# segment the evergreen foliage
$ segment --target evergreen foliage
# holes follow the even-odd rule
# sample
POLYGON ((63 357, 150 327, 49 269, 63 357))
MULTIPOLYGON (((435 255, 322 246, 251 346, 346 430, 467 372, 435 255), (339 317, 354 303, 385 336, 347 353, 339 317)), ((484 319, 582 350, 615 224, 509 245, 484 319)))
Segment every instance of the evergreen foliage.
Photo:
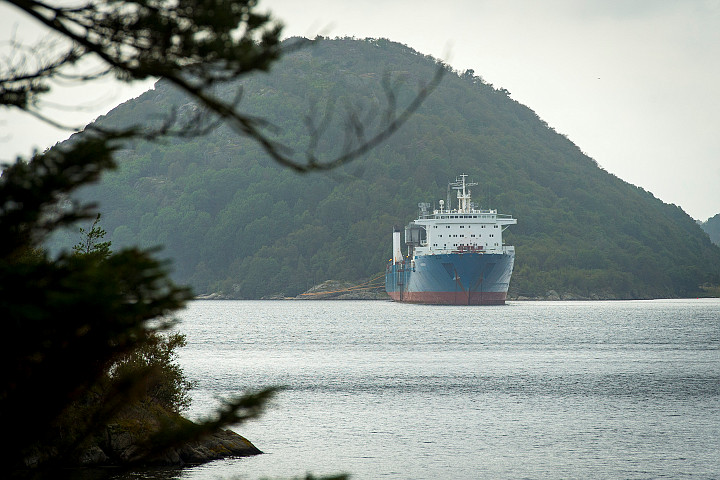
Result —
MULTIPOLYGON (((93 388, 90 396, 74 403, 70 409, 74 414, 64 416, 63 422, 73 429, 78 421, 93 416, 94 409, 100 408, 96 400, 107 396, 107 390, 118 384, 131 384, 138 381, 136 402, 143 406, 150 405, 174 414, 179 414, 190 406, 190 390, 194 384, 186 379, 177 361, 177 349, 186 346, 186 335, 176 332, 165 334, 151 330, 144 342, 138 344, 136 348, 120 356, 112 363, 93 388)), ((80 227, 81 241, 72 247, 76 256, 104 260, 112 255, 111 242, 103 240, 107 232, 99 225, 101 217, 99 212, 88 230, 80 227)))
POLYGON ((145 373, 139 398, 141 402, 154 404, 172 413, 180 413, 189 407, 191 399, 189 393, 194 384, 186 379, 180 367, 176 362, 177 358, 177 349, 186 345, 186 338, 184 334, 175 332, 166 335, 155 333, 150 334, 147 342, 120 358, 111 366, 109 374, 112 380, 129 379, 137 378, 140 372, 145 373))
POLYGON ((92 254, 51 257, 37 247, 52 230, 77 218, 86 210, 81 208, 65 212, 55 210, 58 200, 78 185, 96 179, 103 167, 111 166, 110 149, 104 142, 89 138, 75 144, 72 156, 59 151, 36 156, 29 162, 18 162, 5 168, 0 183, 0 235, 2 246, 0 260, 0 308, 4 331, 0 345, 2 380, 0 395, 0 420, 13 442, 2 451, 2 457, 9 468, 21 465, 37 445, 52 445, 59 458, 70 453, 82 440, 96 431, 130 398, 136 398, 129 383, 117 383, 105 390, 99 405, 70 438, 63 434, 63 420, 79 399, 87 397, 105 377, 107 371, 116 360, 149 342, 153 334, 167 327, 167 320, 150 327, 147 320, 164 317, 181 306, 189 296, 189 290, 174 285, 167 277, 163 265, 138 249, 129 248, 105 257, 92 254))
MULTIPOLYGON (((84 195, 100 200, 113 244, 165 245, 163 255, 173 259, 175 280, 191 284, 197 293, 223 292, 239 298, 257 298, 274 294, 295 295, 328 278, 355 281, 381 273, 390 254, 392 225, 403 225, 415 216, 417 202, 445 199, 447 182, 464 172, 480 183, 473 195, 476 202, 516 217, 519 223, 506 231, 506 242, 516 246, 516 268, 511 284, 511 295, 541 296, 551 289, 585 297, 618 298, 670 297, 696 295, 700 285, 720 282, 720 251, 679 207, 662 203, 650 193, 603 170, 568 139, 551 128, 533 112, 470 71, 459 73, 446 70, 440 85, 397 134, 353 163, 327 173, 312 173, 299 177, 280 167, 260 146, 237 138, 227 126, 218 128, 204 138, 173 139, 161 144, 139 141, 125 142, 117 156, 122 167, 84 195)), ((285 56, 269 73, 259 73, 216 89, 221 97, 242 86, 244 109, 251 115, 267 119, 269 139, 315 159, 333 158, 345 148, 348 127, 339 119, 360 118, 368 128, 381 123, 380 106, 390 97, 399 109, 411 103, 415 84, 433 77, 438 60, 386 39, 324 39, 285 56)), ((175 108, 181 119, 199 107, 166 81, 159 81, 154 89, 118 107, 95 123, 104 128, 145 118, 150 126, 157 115, 175 108)))
POLYGON ((99 226, 101 215, 99 212, 88 230, 83 229, 85 228, 80 227, 80 234, 84 235, 83 239, 72 247, 73 251, 79 255, 96 255, 102 258, 107 258, 111 253, 110 247, 112 242, 108 241, 101 241, 107 233, 103 228, 99 226))

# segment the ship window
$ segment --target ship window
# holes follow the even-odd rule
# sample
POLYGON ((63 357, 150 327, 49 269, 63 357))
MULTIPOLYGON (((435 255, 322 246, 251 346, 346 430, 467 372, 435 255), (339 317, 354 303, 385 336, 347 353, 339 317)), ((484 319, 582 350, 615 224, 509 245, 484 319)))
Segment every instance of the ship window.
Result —
POLYGON ((464 225, 460 225, 460 228, 464 228, 464 225))
POLYGON ((471 237, 475 237, 475 234, 471 234, 471 237))
POLYGON ((460 237, 464 237, 464 234, 461 234, 460 237))

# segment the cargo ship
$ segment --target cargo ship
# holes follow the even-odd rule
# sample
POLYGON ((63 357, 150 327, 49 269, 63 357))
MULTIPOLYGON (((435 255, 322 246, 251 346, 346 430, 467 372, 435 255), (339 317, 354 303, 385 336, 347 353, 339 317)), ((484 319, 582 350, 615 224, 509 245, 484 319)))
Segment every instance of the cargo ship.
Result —
POLYGON ((439 208, 430 209, 430 203, 419 203, 419 217, 407 225, 404 233, 407 255, 402 255, 401 230, 395 226, 393 230, 393 254, 386 267, 385 280, 386 291, 392 299, 399 302, 459 305, 501 305, 505 303, 514 264, 515 250, 513 246, 504 245, 502 233, 510 225, 516 224, 517 220, 510 215, 498 214, 497 210, 476 208, 472 202, 469 188, 478 184, 467 180, 468 175, 462 174, 448 185, 447 203, 439 200, 439 208), (453 190, 457 190, 457 207, 453 208, 451 194, 453 190))

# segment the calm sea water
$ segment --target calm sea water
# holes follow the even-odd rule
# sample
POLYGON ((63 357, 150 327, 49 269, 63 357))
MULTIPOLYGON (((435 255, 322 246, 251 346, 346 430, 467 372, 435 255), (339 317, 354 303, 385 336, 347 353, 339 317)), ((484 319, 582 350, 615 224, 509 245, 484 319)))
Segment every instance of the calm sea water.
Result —
POLYGON ((224 460, 167 474, 164 478, 199 479, 231 479, 287 478, 347 472, 355 479, 519 478, 536 479, 592 478, 597 479, 720 478, 720 300, 675 300, 604 302, 514 302, 498 307, 427 306, 365 301, 194 301, 181 313, 179 329, 187 335, 188 345, 179 358, 188 377, 198 382, 189 416, 199 417, 209 413, 222 397, 265 385, 285 386, 264 417, 235 428, 266 453, 256 457, 224 460))

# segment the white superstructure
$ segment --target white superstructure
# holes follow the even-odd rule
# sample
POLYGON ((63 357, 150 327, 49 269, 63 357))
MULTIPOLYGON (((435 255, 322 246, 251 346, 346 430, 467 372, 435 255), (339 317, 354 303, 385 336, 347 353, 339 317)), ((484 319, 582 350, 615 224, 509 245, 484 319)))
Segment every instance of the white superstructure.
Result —
POLYGON ((510 225, 516 224, 517 220, 510 215, 497 214, 497 210, 475 208, 471 200, 471 191, 467 188, 478 184, 466 182, 467 175, 462 174, 449 186, 457 192, 458 206, 453 210, 451 205, 445 206, 443 200, 439 201, 440 208, 429 211, 429 203, 419 203, 420 213, 418 218, 407 226, 405 232, 405 243, 412 248, 414 256, 467 252, 488 253, 508 253, 515 250, 513 246, 503 246, 502 232, 510 225))

